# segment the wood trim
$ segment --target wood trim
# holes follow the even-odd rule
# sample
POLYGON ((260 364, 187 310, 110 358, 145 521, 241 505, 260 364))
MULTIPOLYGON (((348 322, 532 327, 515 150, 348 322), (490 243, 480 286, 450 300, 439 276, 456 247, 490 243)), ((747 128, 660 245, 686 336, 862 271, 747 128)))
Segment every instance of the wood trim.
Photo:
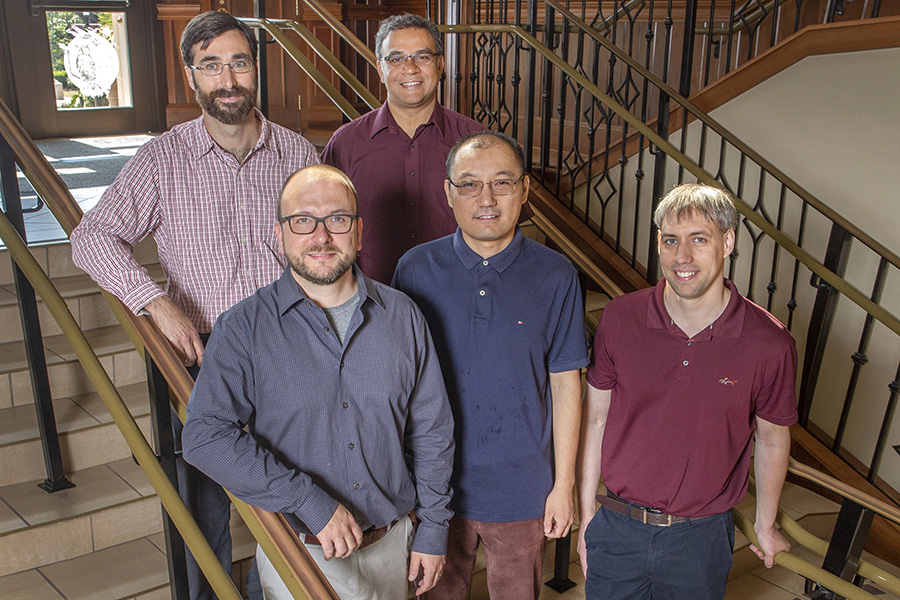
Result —
POLYGON ((157 4, 158 14, 158 19, 163 21, 166 20, 189 20, 201 13, 201 4, 157 4))
POLYGON ((793 65, 810 56, 879 49, 900 47, 900 16, 809 26, 794 34, 775 47, 754 58, 693 96, 690 100, 704 112, 710 112, 759 84, 793 65))

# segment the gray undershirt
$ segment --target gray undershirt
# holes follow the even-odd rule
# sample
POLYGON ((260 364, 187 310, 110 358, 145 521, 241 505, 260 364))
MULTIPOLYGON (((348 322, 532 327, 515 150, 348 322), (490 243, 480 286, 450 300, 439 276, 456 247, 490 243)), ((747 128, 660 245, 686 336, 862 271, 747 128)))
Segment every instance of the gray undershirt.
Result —
POLYGON ((356 290, 351 298, 346 302, 338 306, 327 308, 323 308, 332 327, 338 337, 341 344, 343 345, 345 336, 349 326, 351 318, 360 298, 359 287, 357 286, 356 290))

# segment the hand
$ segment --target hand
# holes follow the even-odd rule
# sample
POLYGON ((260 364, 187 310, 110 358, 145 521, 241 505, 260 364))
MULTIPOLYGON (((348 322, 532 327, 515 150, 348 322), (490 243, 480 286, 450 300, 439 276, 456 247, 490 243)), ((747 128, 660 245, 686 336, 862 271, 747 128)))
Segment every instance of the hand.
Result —
POLYGON ((362 531, 352 514, 339 503, 330 520, 315 536, 321 544, 326 562, 333 557, 345 558, 358 548, 362 542, 363 536, 362 531))
POLYGON ((422 573, 421 578, 418 584, 414 584, 416 596, 423 594, 432 588, 436 585, 442 573, 446 560, 444 555, 435 555, 419 553, 413 551, 410 556, 409 581, 413 582, 419 577, 420 569, 422 573))
POLYGON ((775 556, 782 551, 786 552, 791 549, 791 545, 788 541, 773 525, 767 528, 756 532, 758 539, 758 545, 750 545, 750 548, 760 559, 764 561, 767 568, 773 567, 775 563, 775 556))
POLYGON ((567 534, 573 521, 575 509, 572 488, 554 486, 545 503, 545 513, 543 523, 545 536, 551 538, 560 538, 567 534))
POLYGON ((196 362, 199 367, 202 363, 204 348, 197 331, 193 324, 169 296, 160 296, 148 304, 145 308, 149 313, 154 322, 173 347, 185 366, 191 366, 196 362))
POLYGON ((593 517, 593 514, 587 515, 582 514, 580 520, 577 541, 576 550, 579 557, 581 566, 585 580, 587 577, 588 563, 586 547, 585 534, 588 525, 593 517))

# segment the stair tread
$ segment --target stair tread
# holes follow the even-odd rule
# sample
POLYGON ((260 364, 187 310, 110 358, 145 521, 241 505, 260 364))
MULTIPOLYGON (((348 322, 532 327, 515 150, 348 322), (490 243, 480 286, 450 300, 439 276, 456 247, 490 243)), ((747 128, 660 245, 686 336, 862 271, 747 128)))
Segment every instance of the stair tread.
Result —
MULTIPOLYGON (((55 287, 63 298, 68 299, 98 293, 100 287, 86 274, 52 278, 55 287)), ((0 286, 0 307, 17 303, 17 297, 14 283, 0 286)), ((151 277, 158 283, 164 283, 166 278, 159 262, 145 265, 151 277)))
MULTIPOLYGON (((105 356, 131 350, 133 347, 123 328, 118 324, 85 331, 85 336, 97 355, 105 356)), ((18 371, 28 370, 24 341, 0 343, 0 374, 18 371)), ((74 351, 64 335, 57 335, 44 337, 45 355, 48 366, 70 362, 77 360, 74 351)))

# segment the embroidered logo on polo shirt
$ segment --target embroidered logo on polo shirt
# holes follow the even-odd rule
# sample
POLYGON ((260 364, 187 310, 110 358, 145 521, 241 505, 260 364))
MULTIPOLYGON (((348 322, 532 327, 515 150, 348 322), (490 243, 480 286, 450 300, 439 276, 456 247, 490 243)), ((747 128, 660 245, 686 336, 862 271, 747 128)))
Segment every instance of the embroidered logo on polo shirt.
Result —
POLYGON ((517 322, 518 325, 522 325, 524 324, 523 321, 519 320, 517 322))
POLYGON ((721 379, 718 382, 724 385, 735 385, 737 382, 737 380, 730 380, 730 379, 726 377, 721 379))

